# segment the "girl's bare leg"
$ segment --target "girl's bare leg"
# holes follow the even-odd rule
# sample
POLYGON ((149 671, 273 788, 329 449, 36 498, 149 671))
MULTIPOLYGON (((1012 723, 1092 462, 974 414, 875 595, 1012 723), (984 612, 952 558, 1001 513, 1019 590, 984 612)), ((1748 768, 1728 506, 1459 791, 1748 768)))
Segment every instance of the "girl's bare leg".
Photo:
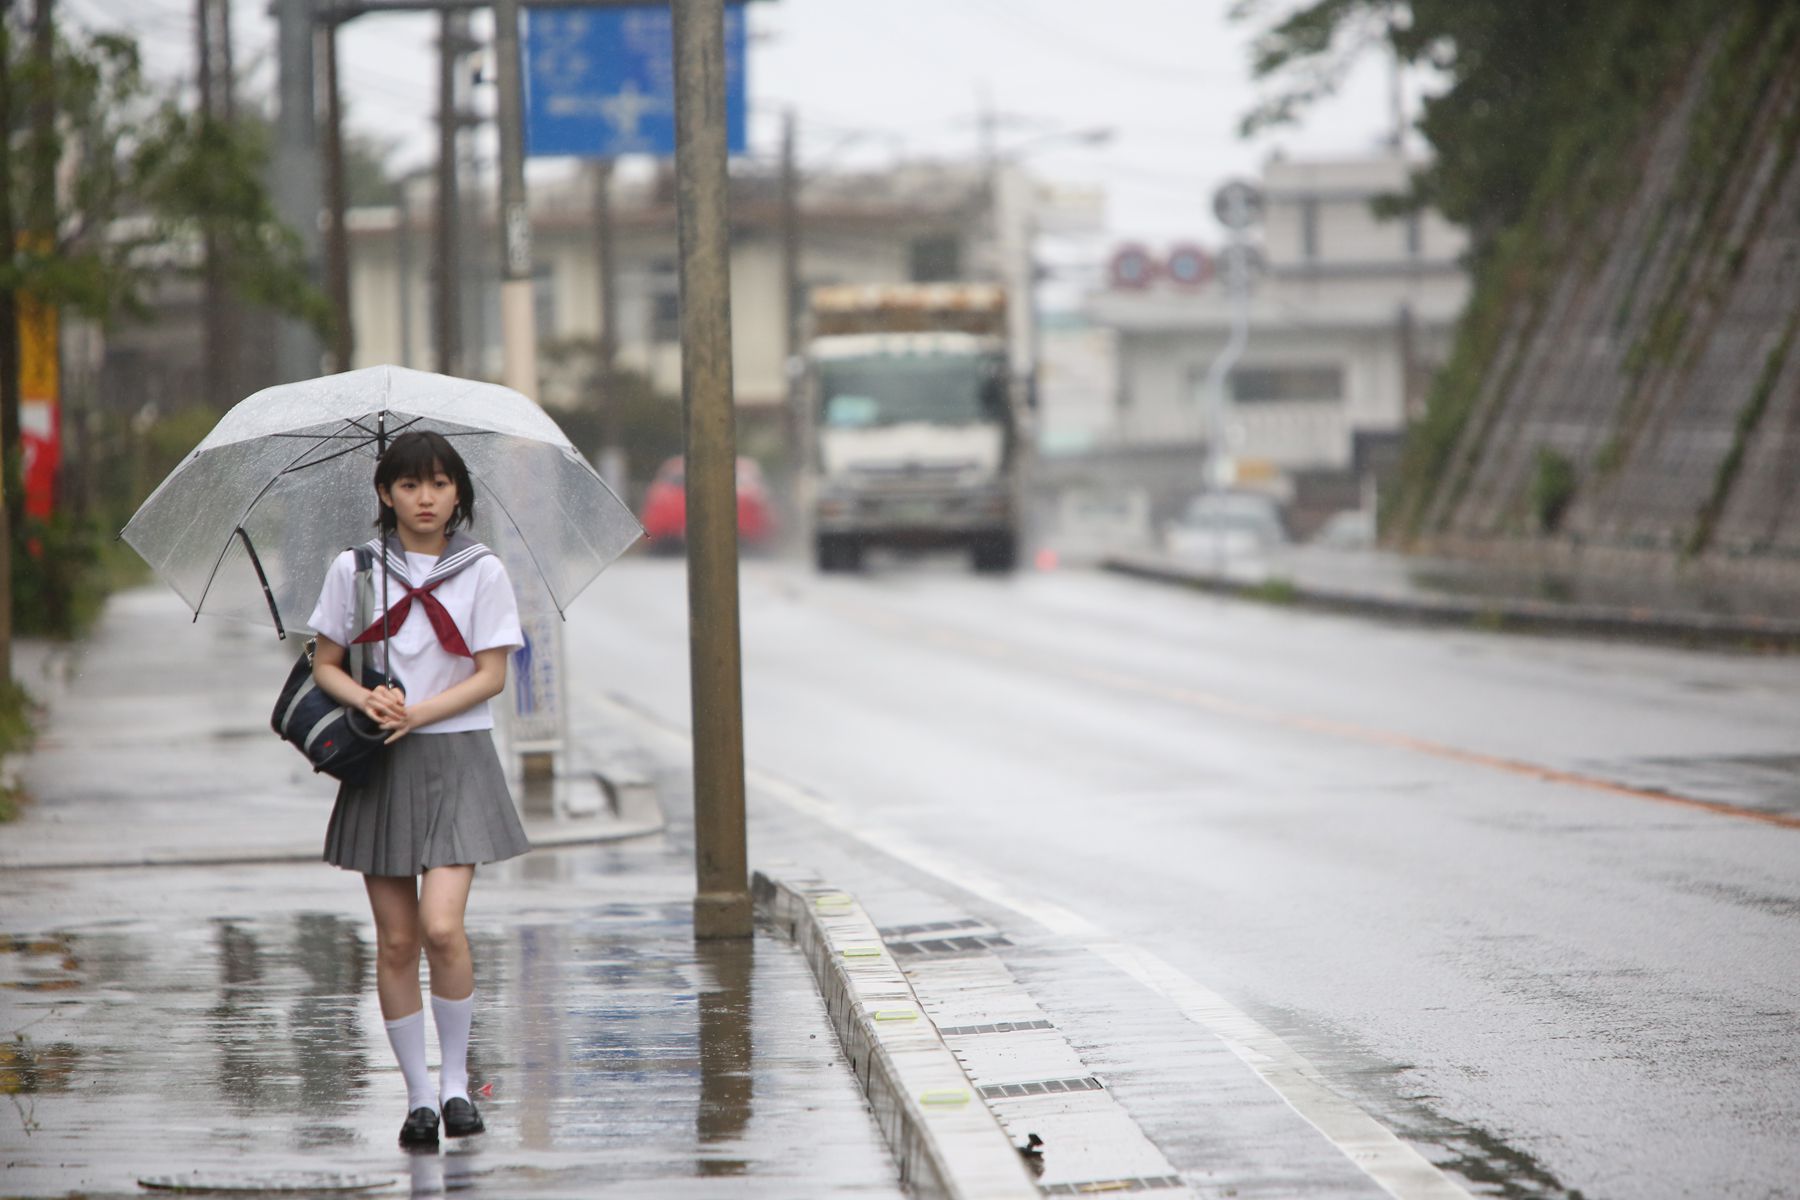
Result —
POLYGON ((473 865, 455 865, 429 869, 424 874, 417 906, 423 943, 430 966, 430 988, 433 995, 446 1000, 462 1000, 472 995, 474 984, 471 959, 464 927, 465 910, 475 871, 473 865))
POLYGON ((382 1016, 388 1020, 395 1020, 421 1011, 423 1005, 418 971, 422 937, 419 900, 414 877, 364 875, 365 883, 375 922, 377 935, 377 981, 382 1016))

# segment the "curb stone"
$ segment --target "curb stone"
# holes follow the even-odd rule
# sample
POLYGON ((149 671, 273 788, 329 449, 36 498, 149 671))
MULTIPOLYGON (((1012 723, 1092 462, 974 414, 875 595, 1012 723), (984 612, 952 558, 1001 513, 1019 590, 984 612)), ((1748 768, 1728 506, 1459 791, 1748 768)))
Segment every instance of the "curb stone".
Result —
POLYGON ((1646 642, 1774 647, 1786 650, 1800 649, 1800 621, 1676 613, 1650 609, 1568 604, 1517 597, 1470 599, 1455 597, 1408 597, 1319 588, 1288 579, 1238 580, 1143 556, 1110 556, 1100 563, 1105 571, 1237 598, 1266 599, 1270 584, 1280 584, 1283 602, 1311 610, 1380 619, 1481 627, 1505 630, 1620 638, 1646 642))
POLYGON ((758 910, 799 945, 812 967, 832 1023, 898 1165, 902 1183, 923 1200, 1036 1200, 1040 1193, 1018 1151, 930 1020, 868 915, 854 898, 797 867, 755 872, 752 889, 758 910))

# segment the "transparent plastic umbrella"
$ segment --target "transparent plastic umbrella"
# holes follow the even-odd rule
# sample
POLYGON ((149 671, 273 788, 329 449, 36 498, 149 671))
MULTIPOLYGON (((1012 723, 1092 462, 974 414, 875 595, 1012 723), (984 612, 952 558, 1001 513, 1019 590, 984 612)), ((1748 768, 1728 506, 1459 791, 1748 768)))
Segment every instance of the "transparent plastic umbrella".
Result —
POLYGON ((313 608, 328 564, 336 554, 373 536, 377 501, 371 484, 380 446, 406 430, 433 430, 447 437, 466 461, 474 484, 477 520, 468 532, 497 551, 520 589, 541 585, 559 612, 643 533, 638 522, 539 405, 517 392, 500 386, 383 365, 266 389, 239 402, 140 506, 121 535, 187 603, 193 613, 274 624, 278 634, 301 627, 313 608))

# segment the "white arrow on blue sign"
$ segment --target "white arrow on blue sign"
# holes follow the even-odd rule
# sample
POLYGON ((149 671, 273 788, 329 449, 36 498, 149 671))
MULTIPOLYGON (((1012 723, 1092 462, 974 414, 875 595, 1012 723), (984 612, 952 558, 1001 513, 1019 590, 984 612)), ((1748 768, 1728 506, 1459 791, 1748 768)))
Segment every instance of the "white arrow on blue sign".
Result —
MULTIPOLYGON (((526 96, 526 146, 528 155, 609 158, 630 154, 673 156, 676 144, 671 14, 667 5, 636 8, 527 10, 524 75, 526 96)), ((725 13, 727 131, 729 153, 746 153, 745 14, 740 4, 730 4, 725 13)))

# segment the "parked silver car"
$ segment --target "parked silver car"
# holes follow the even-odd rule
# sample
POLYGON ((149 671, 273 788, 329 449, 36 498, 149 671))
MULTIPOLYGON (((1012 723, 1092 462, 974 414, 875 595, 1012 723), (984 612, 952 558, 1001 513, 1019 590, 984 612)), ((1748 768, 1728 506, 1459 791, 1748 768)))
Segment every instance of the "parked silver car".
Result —
POLYGON ((1260 493, 1223 491, 1198 494, 1189 501, 1180 516, 1166 525, 1163 536, 1165 550, 1173 557, 1207 561, 1228 561, 1259 557, 1289 541, 1277 501, 1260 493))

